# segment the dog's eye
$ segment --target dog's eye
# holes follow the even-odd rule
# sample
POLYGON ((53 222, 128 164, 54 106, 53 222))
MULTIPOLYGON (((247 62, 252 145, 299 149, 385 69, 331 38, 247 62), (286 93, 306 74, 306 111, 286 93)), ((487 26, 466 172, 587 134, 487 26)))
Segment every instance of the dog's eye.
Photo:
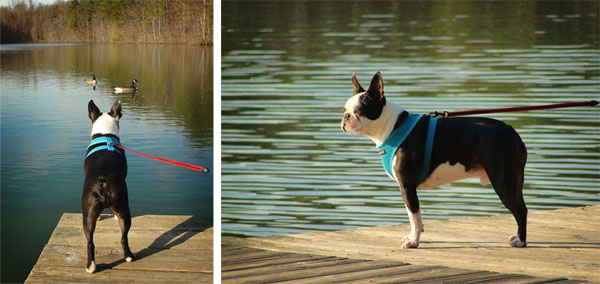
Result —
POLYGON ((354 114, 357 115, 360 113, 360 108, 356 108, 354 111, 354 114))

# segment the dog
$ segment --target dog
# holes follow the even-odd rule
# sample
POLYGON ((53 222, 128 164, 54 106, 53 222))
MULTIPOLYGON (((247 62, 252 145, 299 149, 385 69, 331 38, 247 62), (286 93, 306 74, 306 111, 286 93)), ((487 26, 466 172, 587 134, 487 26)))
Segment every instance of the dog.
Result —
POLYGON ((381 72, 377 72, 372 78, 366 92, 356 78, 356 72, 352 77, 354 93, 345 104, 341 127, 343 131, 369 137, 379 148, 388 144, 387 136, 395 136, 400 128, 406 128, 408 123, 412 123, 413 127, 395 151, 388 148, 379 153, 383 155, 389 154, 390 163, 388 175, 398 183, 411 225, 411 232, 401 239, 401 248, 417 248, 424 228, 421 217, 417 188, 428 189, 466 178, 478 177, 482 185, 491 183, 495 191, 506 208, 513 214, 518 226, 518 233, 508 238, 511 247, 526 247, 527 208, 523 196, 524 170, 527 158, 527 150, 519 134, 510 126, 498 120, 489 118, 469 117, 444 118, 438 119, 425 115, 418 117, 410 114, 399 105, 387 100, 384 94, 381 72))
POLYGON ((112 106, 110 112, 103 114, 91 99, 88 104, 88 115, 92 122, 91 141, 86 151, 86 157, 84 163, 84 170, 85 178, 83 186, 82 202, 83 228, 87 241, 87 258, 86 271, 91 274, 96 270, 95 257, 95 249, 93 238, 96 223, 104 209, 108 208, 114 213, 118 220, 122 234, 121 243, 124 253, 124 258, 128 263, 136 259, 130 249, 128 242, 128 232, 131 226, 131 218, 128 199, 127 185, 125 179, 127 175, 127 161, 124 151, 115 146, 120 145, 119 134, 119 121, 122 115, 121 103, 118 99, 112 106))

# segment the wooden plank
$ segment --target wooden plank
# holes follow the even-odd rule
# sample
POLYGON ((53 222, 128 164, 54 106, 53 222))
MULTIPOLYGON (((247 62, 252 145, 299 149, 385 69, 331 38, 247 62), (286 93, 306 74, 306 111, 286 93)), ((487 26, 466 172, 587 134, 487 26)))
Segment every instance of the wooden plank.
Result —
MULTIPOLYGON (((555 279, 537 278, 525 275, 509 274, 503 274, 492 272, 436 266, 411 265, 397 262, 363 260, 301 254, 290 254, 285 257, 295 261, 308 256, 312 256, 317 258, 297 261, 287 262, 269 258, 259 266, 247 267, 242 266, 234 270, 223 268, 222 283, 265 283, 269 282, 288 283, 410 283, 526 283, 534 282, 545 283, 567 280, 563 278, 555 279)), ((223 257, 222 261, 227 261, 227 257, 223 257)), ((229 239, 224 241, 229 244, 229 239)))
POLYGON ((27 283, 212 283, 213 279, 212 274, 200 273, 153 271, 141 270, 130 270, 108 269, 92 274, 86 273, 83 267, 60 267, 54 266, 36 265, 32 270, 26 282, 27 283))
POLYGON ((253 275, 231 279, 223 279, 223 283, 258 283, 277 282, 301 279, 318 276, 332 275, 349 272, 380 268, 393 266, 398 264, 386 262, 381 262, 351 259, 340 259, 337 263, 325 266, 318 266, 306 265, 295 270, 290 270, 266 272, 258 275, 253 275))
MULTIPOLYGON (((374 283, 416 283, 419 281, 424 281, 428 283, 436 282, 439 283, 444 283, 438 280, 446 277, 460 275, 469 275, 481 272, 480 271, 466 270, 443 267, 415 266, 411 269, 402 273, 396 273, 388 275, 375 276, 364 279, 356 279, 358 280, 343 282, 348 284, 355 283, 363 283, 367 282, 374 283)), ((444 282, 447 283, 461 283, 459 282, 444 282)))
MULTIPOLYGON (((260 267, 254 267, 250 269, 241 269, 233 271, 224 271, 222 274, 222 279, 227 279, 238 278, 269 274, 275 274, 303 270, 311 270, 315 268, 321 268, 331 266, 338 266, 344 264, 348 264, 357 262, 361 262, 361 260, 354 260, 331 257, 326 258, 320 258, 301 260, 283 263, 275 263, 268 265, 264 265, 260 267)), ((394 266, 399 266, 402 264, 395 264, 387 262, 383 262, 385 267, 394 266)), ((377 263, 372 262, 373 266, 377 263)))
POLYGON ((222 246, 221 256, 224 257, 236 255, 246 254, 247 253, 260 251, 259 249, 244 247, 228 247, 222 246))
POLYGON ((213 275, 213 237, 212 218, 203 218, 191 216, 171 216, 151 215, 137 216, 132 219, 132 227, 128 234, 130 246, 138 260, 129 263, 125 262, 120 241, 121 232, 117 221, 105 214, 98 223, 94 235, 96 254, 97 272, 90 274, 85 272, 85 263, 87 258, 86 241, 82 228, 81 214, 73 214, 65 213, 62 217, 26 281, 26 283, 174 283, 203 283, 212 282, 213 275))
POLYGON ((226 260, 222 261, 222 265, 228 265, 242 263, 247 263, 256 261, 256 260, 277 258, 288 255, 294 255, 293 253, 289 253, 276 251, 271 251, 261 250, 261 251, 229 256, 226 260))
POLYGON ((289 264, 294 264, 306 261, 325 260, 330 260, 337 259, 336 257, 326 256, 311 255, 297 254, 292 254, 290 255, 286 255, 273 258, 269 258, 245 262, 230 264, 226 263, 222 264, 221 269, 223 273, 240 270, 245 270, 255 268, 270 267, 274 265, 289 264))
POLYGON ((421 266, 415 266, 403 264, 398 264, 398 266, 394 266, 379 268, 368 269, 357 271, 348 272, 321 276, 311 277, 294 280, 279 282, 282 283, 348 283, 376 283, 375 279, 389 279, 394 276, 401 275, 405 276, 415 274, 424 271, 428 274, 433 273, 440 273, 441 270, 453 270, 448 268, 421 266))
MULTIPOLYGON (((213 222, 211 217, 190 216, 178 215, 139 215, 132 217, 132 229, 137 228, 142 228, 150 230, 154 230, 167 231, 172 229, 181 230, 203 230, 212 227, 213 222)), ((82 224, 81 213, 66 213, 61 216, 60 222, 61 227, 71 227, 82 228, 82 224)), ((107 225, 118 224, 113 215, 111 214, 101 214, 101 220, 97 222, 97 228, 107 225)))
MULTIPOLYGON (((142 270, 159 270, 164 271, 195 272, 212 273, 212 262, 205 261, 212 257, 212 250, 208 251, 198 251, 195 253, 191 253, 181 250, 157 249, 147 248, 140 251, 134 251, 137 260, 130 263, 124 262, 122 249, 113 247, 96 247, 96 262, 99 267, 110 267, 118 269, 130 269, 134 268, 142 270)), ((38 259, 37 265, 47 265, 68 266, 84 268, 87 260, 87 252, 86 247, 61 245, 47 245, 44 249, 42 253, 45 257, 38 259)))
POLYGON ((534 212, 529 214, 528 223, 528 248, 511 248, 507 241, 508 237, 516 232, 517 227, 512 215, 506 214, 495 216, 456 220, 425 221, 425 231, 421 236, 421 243, 418 249, 400 249, 400 238, 411 230, 409 224, 382 226, 330 232, 312 232, 282 236, 258 237, 254 238, 225 240, 230 246, 244 246, 276 251, 323 255, 357 259, 383 260, 421 265, 437 265, 465 269, 485 270, 507 274, 524 274, 544 278, 567 278, 571 280, 583 280, 600 282, 600 206, 586 207, 534 212))
MULTIPOLYGON (((483 268, 482 264, 487 266, 484 268, 495 267, 501 269, 507 263, 524 263, 523 268, 525 268, 514 273, 520 273, 531 274, 538 270, 547 270, 548 265, 564 271, 560 274, 569 276, 580 271, 571 270, 566 267, 559 267, 563 261, 557 258, 563 257, 560 255, 572 253, 572 249, 546 249, 546 252, 538 250, 535 254, 529 255, 531 247, 525 251, 513 248, 490 248, 486 249, 478 248, 461 248, 459 244, 455 247, 441 248, 426 249, 408 250, 379 248, 368 246, 364 251, 359 251, 358 254, 353 254, 354 245, 337 242, 336 250, 328 250, 327 248, 337 241, 330 243, 319 242, 308 240, 302 245, 296 240, 292 243, 284 242, 277 247, 287 250, 296 250, 304 252, 311 251, 308 247, 314 247, 316 242, 320 244, 311 252, 325 254, 331 254, 342 257, 364 258, 368 259, 374 255, 380 259, 387 259, 396 261, 401 260, 418 264, 424 265, 432 263, 440 263, 440 260, 445 260, 446 265, 451 266, 455 263, 462 264, 461 268, 473 268, 475 264, 479 269, 483 268), (406 260, 414 254, 415 258, 422 257, 425 260, 414 259, 406 260), (554 259, 554 263, 548 264, 548 259, 554 259), (526 253, 524 256, 520 253, 526 253), (432 262, 425 261, 432 260, 432 262)), ((592 252, 580 252, 578 255, 583 259, 588 259, 598 257, 592 252)), ((354 238, 350 234, 348 238, 354 238)), ((579 267, 585 267, 580 264, 579 267)))
MULTIPOLYGON (((128 234, 131 247, 140 249, 148 247, 156 248, 160 249, 164 248, 175 249, 209 249, 213 247, 212 240, 213 232, 212 228, 204 231, 188 231, 172 230, 168 231, 150 230, 132 229, 128 234)), ((82 228, 69 228, 57 227, 51 237, 49 242, 57 244, 69 244, 79 246, 87 246, 87 241, 84 236, 82 228)), ((94 243, 97 245, 112 246, 120 246, 120 230, 117 223, 114 228, 97 228, 94 234, 94 243)))

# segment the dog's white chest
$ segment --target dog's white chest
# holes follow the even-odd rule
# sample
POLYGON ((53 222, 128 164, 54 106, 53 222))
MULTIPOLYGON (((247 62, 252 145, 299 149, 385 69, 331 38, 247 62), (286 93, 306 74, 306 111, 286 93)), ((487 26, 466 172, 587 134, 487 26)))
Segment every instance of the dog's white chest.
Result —
POLYGON ((468 172, 465 167, 465 166, 459 163, 452 165, 448 162, 441 164, 435 168, 431 175, 424 180, 418 187, 424 189, 429 189, 435 187, 451 183, 455 181, 473 177, 480 177, 480 183, 484 185, 489 183, 489 179, 484 169, 480 168, 470 169, 468 172))

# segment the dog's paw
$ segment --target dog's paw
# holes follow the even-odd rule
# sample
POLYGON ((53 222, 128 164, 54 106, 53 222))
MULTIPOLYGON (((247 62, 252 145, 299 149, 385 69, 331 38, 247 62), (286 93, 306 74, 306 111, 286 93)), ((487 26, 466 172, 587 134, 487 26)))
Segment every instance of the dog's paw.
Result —
POLYGON ((89 273, 94 273, 96 269, 96 265, 94 261, 92 261, 90 265, 88 266, 90 267, 86 267, 86 272, 89 273))
POLYGON ((521 241, 518 235, 514 235, 509 238, 509 243, 511 246, 512 247, 524 247, 528 244, 525 242, 521 241))
POLYGON ((135 255, 131 254, 133 255, 127 256, 125 257, 125 261, 127 262, 131 262, 136 260, 136 259, 135 255))
POLYGON ((408 248, 417 248, 419 244, 419 242, 411 237, 411 235, 406 235, 408 236, 404 236, 401 240, 401 248, 405 249, 408 248))

